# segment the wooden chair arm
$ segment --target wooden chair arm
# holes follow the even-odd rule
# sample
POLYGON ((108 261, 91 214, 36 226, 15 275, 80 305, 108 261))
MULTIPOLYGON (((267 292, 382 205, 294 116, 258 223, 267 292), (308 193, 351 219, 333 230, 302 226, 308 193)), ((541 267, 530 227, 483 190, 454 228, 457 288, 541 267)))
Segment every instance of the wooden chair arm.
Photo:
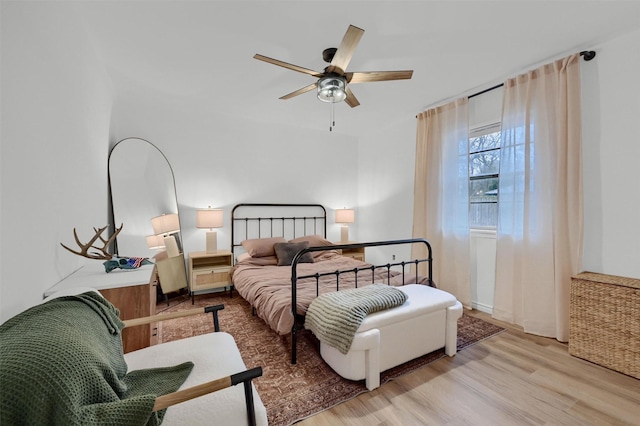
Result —
POLYGON ((224 309, 224 305, 215 305, 202 308, 195 308, 188 310, 170 313, 161 314, 150 316, 126 320, 123 321, 125 328, 148 324, 156 322, 205 313, 213 312, 214 329, 217 333, 219 330, 218 311, 224 309))
POLYGON ((255 368, 198 385, 185 389, 157 397, 152 411, 158 411, 183 402, 242 383, 244 384, 245 390, 245 399, 247 407, 249 425, 256 425, 255 414, 255 409, 253 401, 253 393, 250 380, 262 376, 263 372, 261 367, 255 367, 255 368))

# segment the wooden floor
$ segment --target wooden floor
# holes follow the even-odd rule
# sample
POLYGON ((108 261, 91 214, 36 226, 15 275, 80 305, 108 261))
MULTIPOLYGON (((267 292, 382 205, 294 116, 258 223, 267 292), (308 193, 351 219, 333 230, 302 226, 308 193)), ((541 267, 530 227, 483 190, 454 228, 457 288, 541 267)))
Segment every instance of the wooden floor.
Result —
POLYGON ((504 332, 465 349, 452 358, 446 357, 401 378, 387 383, 381 387, 300 422, 301 426, 372 425, 609 425, 640 425, 640 380, 610 370, 569 355, 567 345, 552 339, 525 334, 519 328, 494 320, 482 312, 474 311, 468 313, 507 328, 504 332))

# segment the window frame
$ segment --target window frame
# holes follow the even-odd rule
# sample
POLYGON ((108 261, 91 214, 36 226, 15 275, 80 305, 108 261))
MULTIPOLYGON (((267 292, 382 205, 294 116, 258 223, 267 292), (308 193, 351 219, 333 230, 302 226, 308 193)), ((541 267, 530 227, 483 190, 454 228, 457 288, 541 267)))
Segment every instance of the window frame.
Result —
MULTIPOLYGON (((476 154, 493 151, 500 151, 502 147, 486 149, 471 152, 471 140, 477 137, 493 133, 500 133, 502 129, 501 121, 497 121, 489 124, 479 125, 469 129, 467 155, 469 166, 470 168, 471 160, 471 156, 476 154)), ((468 180, 469 187, 471 187, 472 182, 481 180, 494 179, 498 179, 498 188, 499 188, 500 168, 498 164, 498 172, 496 173, 485 174, 474 176, 471 175, 471 171, 469 171, 468 180)), ((495 202, 481 201, 472 202, 472 196, 471 191, 469 191, 468 198, 468 205, 469 211, 471 214, 471 206, 475 204, 496 204, 496 209, 499 202, 499 189, 498 189, 495 202)), ((469 223, 470 230, 478 230, 495 231, 497 228, 497 216, 495 225, 477 225, 469 223)))

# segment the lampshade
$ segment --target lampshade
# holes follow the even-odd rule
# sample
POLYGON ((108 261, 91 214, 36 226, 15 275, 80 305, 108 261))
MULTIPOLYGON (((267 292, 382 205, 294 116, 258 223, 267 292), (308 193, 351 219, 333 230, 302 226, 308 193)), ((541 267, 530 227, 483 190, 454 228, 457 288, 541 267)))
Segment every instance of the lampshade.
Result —
MULTIPOLYGON (((335 221, 337 223, 347 224, 350 223, 354 223, 355 213, 353 209, 336 209, 335 214, 336 212, 335 221)), ((341 228, 341 240, 340 238, 341 243, 347 243, 349 239, 349 234, 348 225, 343 225, 341 228)))
POLYGON ((196 228, 206 228, 210 229, 215 228, 219 228, 223 226, 223 209, 216 209, 209 208, 205 209, 196 209, 196 228))
POLYGON ((223 226, 223 209, 212 209, 209 205, 209 208, 203 209, 196 209, 196 228, 205 228, 209 229, 206 235, 206 253, 217 253, 217 233, 211 229, 215 228, 219 228, 223 226))
POLYGON ((164 239, 162 235, 150 235, 146 237, 146 241, 149 249, 155 250, 163 248, 165 246, 164 239))
POLYGON ((165 215, 158 216, 151 219, 152 226, 155 234, 169 234, 176 233, 180 231, 179 219, 178 214, 163 214, 165 215))
POLYGON ((335 222, 338 223, 354 223, 355 215, 354 210, 352 209, 336 209, 335 214, 335 222))
POLYGON ((319 79, 317 86, 317 95, 318 99, 324 102, 328 102, 335 103, 343 101, 346 97, 346 79, 341 76, 327 76, 319 79))

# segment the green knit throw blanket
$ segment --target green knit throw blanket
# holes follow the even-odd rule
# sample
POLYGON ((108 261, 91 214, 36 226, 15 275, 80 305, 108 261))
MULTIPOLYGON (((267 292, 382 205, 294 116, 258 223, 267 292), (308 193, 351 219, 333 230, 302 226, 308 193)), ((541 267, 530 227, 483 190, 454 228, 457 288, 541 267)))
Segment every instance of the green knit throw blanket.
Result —
POLYGON ((323 294, 313 300, 308 309, 305 319, 305 328, 311 330, 320 341, 339 350, 342 354, 347 354, 350 348, 357 330, 368 314, 402 305, 409 297, 399 289, 383 284, 372 284, 364 287, 323 294))
POLYGON ((165 410, 153 414, 152 410, 157 396, 176 391, 186 379, 194 365, 190 362, 171 367, 133 371, 128 373, 122 350, 121 331, 124 325, 118 317, 119 311, 97 293, 86 293, 52 300, 29 309, 0 325, 0 423, 8 425, 158 425, 162 422, 165 410))

